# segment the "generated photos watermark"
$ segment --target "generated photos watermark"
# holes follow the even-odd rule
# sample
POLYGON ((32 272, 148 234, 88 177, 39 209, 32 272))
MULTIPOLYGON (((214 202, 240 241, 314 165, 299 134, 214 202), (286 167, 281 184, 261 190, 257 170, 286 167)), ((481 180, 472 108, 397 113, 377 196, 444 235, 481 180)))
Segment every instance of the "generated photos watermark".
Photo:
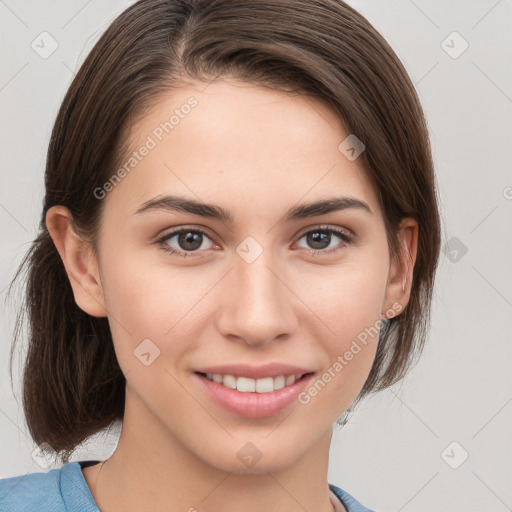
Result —
POLYGON ((149 155, 152 150, 156 148, 158 144, 164 140, 165 136, 171 133, 173 129, 181 123, 192 111, 198 104, 198 100, 192 96, 187 99, 186 103, 175 109, 169 119, 162 122, 152 130, 151 134, 148 135, 143 145, 129 156, 123 165, 119 167, 115 173, 100 187, 94 189, 93 194, 96 199, 100 200, 105 198, 108 192, 112 191, 145 157, 149 155))
POLYGON ((367 327, 357 335, 356 339, 353 340, 350 346, 343 354, 338 356, 333 364, 304 391, 299 394, 298 400, 301 404, 306 405, 324 389, 328 383, 332 381, 362 350, 367 345, 369 340, 379 336, 381 327, 384 321, 395 316, 402 311, 403 307, 401 303, 395 302, 386 312, 383 316, 374 323, 371 327, 367 327))

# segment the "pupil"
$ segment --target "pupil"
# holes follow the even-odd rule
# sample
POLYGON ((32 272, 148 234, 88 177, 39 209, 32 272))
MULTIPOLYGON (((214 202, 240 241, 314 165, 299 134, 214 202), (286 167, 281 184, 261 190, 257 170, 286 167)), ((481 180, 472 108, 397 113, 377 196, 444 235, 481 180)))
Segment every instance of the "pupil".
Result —
POLYGON ((322 249, 328 247, 330 240, 330 233, 320 232, 315 232, 308 235, 308 242, 312 245, 314 249, 322 249), (321 245, 319 247, 315 247, 315 244, 319 244, 321 245))
POLYGON ((201 246, 202 240, 202 234, 197 232, 185 232, 179 234, 179 238, 178 240, 180 247, 186 250, 193 250, 197 249, 201 246))

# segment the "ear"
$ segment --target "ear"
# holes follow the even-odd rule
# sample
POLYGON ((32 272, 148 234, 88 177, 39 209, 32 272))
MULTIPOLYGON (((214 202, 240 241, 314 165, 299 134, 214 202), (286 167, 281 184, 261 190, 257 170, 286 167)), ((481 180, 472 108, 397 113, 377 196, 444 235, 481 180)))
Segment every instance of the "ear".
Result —
POLYGON ((63 262, 64 266, 72 287, 76 303, 84 312, 96 317, 107 317, 107 312, 100 279, 97 258, 93 251, 91 243, 83 239, 74 229, 71 222, 72 216, 68 208, 61 206, 54 206, 49 209, 46 215, 46 226, 63 262))
POLYGON ((399 254, 391 260, 386 289, 386 295, 384 303, 383 313, 384 318, 395 316, 404 310, 409 301, 414 266, 416 261, 418 234, 418 224, 413 218, 404 218, 401 223, 398 234, 399 248, 399 254))

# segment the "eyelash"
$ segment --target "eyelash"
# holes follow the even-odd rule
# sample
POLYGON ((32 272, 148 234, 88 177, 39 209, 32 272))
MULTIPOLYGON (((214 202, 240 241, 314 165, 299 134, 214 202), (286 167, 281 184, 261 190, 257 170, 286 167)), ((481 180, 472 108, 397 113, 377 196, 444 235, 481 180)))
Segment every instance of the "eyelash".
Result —
MULTIPOLYGON (((303 233, 299 238, 299 240, 308 234, 320 232, 324 233, 333 234, 343 240, 340 244, 333 248, 327 249, 309 249, 310 253, 315 257, 334 254, 355 242, 355 236, 347 232, 342 230, 324 226, 319 226, 314 229, 309 230, 303 233)), ((202 257, 195 253, 199 253, 203 251, 179 251, 170 247, 166 242, 174 236, 188 232, 200 233, 208 238, 210 238, 208 234, 203 230, 199 228, 182 228, 164 235, 156 240, 155 242, 161 249, 170 254, 186 258, 189 257, 202 257)))

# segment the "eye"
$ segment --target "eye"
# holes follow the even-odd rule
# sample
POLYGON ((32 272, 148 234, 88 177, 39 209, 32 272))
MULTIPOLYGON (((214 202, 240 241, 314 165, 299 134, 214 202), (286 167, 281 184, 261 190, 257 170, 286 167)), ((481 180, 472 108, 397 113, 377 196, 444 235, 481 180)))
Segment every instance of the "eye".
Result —
MULTIPOLYGON (((155 243, 168 253, 177 255, 181 257, 191 257, 200 256, 201 249, 205 250, 215 246, 206 232, 198 228, 180 228, 169 233, 157 239, 155 243), (210 246, 207 242, 205 248, 205 240, 210 240, 210 246)), ((299 241, 304 238, 311 247, 306 247, 314 256, 318 256, 335 253, 354 243, 355 239, 354 235, 343 230, 324 226, 320 226, 302 234, 299 241), (340 240, 336 243, 336 239, 340 240)))
POLYGON ((197 228, 181 228, 181 229, 170 232, 157 240, 156 243, 164 250, 172 254, 176 254, 183 257, 195 256, 194 252, 200 252, 199 249, 207 249, 212 247, 204 247, 205 238, 211 241, 205 231, 197 228))
POLYGON ((335 253, 345 248, 354 242, 355 236, 343 230, 329 227, 320 226, 303 234, 299 240, 305 238, 307 244, 309 244, 314 256, 318 256, 335 253), (336 239, 341 240, 341 243, 339 240, 336 244, 336 239))

